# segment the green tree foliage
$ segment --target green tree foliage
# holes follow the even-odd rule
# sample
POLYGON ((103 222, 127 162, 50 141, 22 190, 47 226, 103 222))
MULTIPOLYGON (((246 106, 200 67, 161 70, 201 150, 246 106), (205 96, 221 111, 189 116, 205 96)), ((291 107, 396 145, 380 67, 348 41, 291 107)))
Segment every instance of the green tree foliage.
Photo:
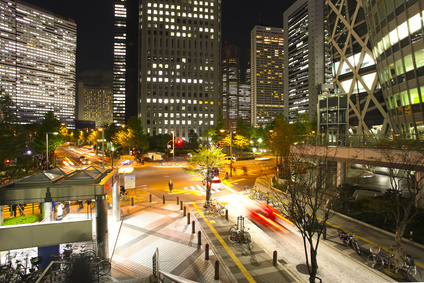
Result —
POLYGON ((237 134, 233 139, 233 146, 236 148, 240 149, 240 156, 243 157, 243 149, 249 146, 250 144, 250 142, 248 138, 244 136, 237 134))
POLYGON ((129 118, 128 123, 128 130, 131 130, 132 132, 131 138, 129 142, 132 146, 139 147, 144 148, 142 149, 147 149, 149 145, 148 138, 148 137, 145 133, 140 120, 135 116, 129 118))
POLYGON ((188 133, 189 143, 189 148, 192 149, 197 149, 199 146, 199 138, 196 132, 192 129, 190 129, 188 133))
POLYGON ((245 120, 241 117, 237 120, 236 129, 237 134, 245 137, 248 139, 250 138, 252 131, 251 127, 249 126, 245 120))
MULTIPOLYGON (((150 150, 151 149, 163 150, 167 148, 168 143, 172 145, 172 143, 170 142, 172 139, 172 135, 170 134, 160 134, 162 135, 157 135, 149 137, 150 150)), ((174 137, 174 140, 178 139, 176 138, 178 137, 174 137)))
POLYGON ((0 143, 1 143, 0 150, 0 169, 4 169, 8 164, 4 161, 9 160, 21 159, 22 155, 28 148, 26 142, 27 138, 24 127, 19 125, 19 120, 16 115, 14 108, 15 106, 10 96, 2 92, 0 95, 0 143))
MULTIPOLYGON (((59 133, 62 127, 61 122, 55 117, 54 112, 50 111, 46 113, 43 121, 39 127, 35 136, 34 142, 35 148, 38 153, 46 153, 46 133, 51 132, 55 132, 59 133)), ((60 135, 49 134, 48 137, 49 152, 54 152, 55 149, 64 142, 65 139, 60 135)), ((48 154, 52 157, 54 155, 48 154)))
POLYGON ((88 137, 88 139, 96 150, 97 153, 97 148, 98 140, 101 139, 101 133, 98 132, 100 131, 91 131, 91 132, 88 137))
POLYGON ((222 148, 217 147, 212 145, 210 149, 205 149, 197 150, 197 153, 191 157, 188 161, 188 167, 185 169, 192 173, 199 173, 203 170, 209 168, 213 168, 215 167, 220 168, 224 165, 225 161, 225 157, 226 155, 222 152, 222 148))
POLYGON ((290 179, 290 176, 288 176, 289 168, 289 164, 290 148, 298 139, 293 124, 288 124, 287 120, 283 117, 278 117, 274 122, 274 126, 272 130, 267 133, 267 145, 275 152, 277 156, 277 162, 279 157, 280 159, 278 163, 281 165, 284 160, 284 168, 282 168, 282 172, 284 175, 283 179, 290 179))

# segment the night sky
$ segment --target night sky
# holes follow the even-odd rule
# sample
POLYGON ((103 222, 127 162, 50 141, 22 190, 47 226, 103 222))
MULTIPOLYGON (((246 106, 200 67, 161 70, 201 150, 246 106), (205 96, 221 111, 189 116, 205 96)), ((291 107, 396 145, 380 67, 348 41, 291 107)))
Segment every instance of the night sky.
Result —
MULTIPOLYGON (((113 0, 24 0, 28 2, 57 14, 74 19, 77 25, 77 34, 78 38, 77 49, 77 77, 80 79, 91 77, 102 76, 108 78, 107 81, 111 82, 112 77, 113 55, 113 0)), ((266 25, 276 27, 283 27, 283 13, 295 0, 223 0, 222 9, 222 43, 226 41, 230 44, 235 44, 240 48, 242 57, 250 46, 250 32, 255 25, 266 25)))

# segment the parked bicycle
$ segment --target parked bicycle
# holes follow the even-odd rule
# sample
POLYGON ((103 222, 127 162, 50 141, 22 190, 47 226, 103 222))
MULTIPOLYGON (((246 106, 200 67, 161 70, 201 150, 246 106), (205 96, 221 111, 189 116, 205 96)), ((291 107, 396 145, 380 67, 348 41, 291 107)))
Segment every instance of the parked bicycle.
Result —
POLYGON ((236 227, 231 227, 230 229, 230 233, 229 240, 233 243, 235 243, 246 244, 249 250, 253 250, 253 246, 250 234, 248 231, 244 230, 244 228, 240 229, 237 230, 236 227))
POLYGON ((109 273, 111 269, 111 265, 110 261, 101 259, 100 257, 95 257, 91 263, 90 263, 94 268, 97 273, 101 276, 103 276, 109 273))
POLYGON ((225 216, 226 212, 226 210, 225 205, 223 205, 217 201, 215 200, 211 200, 213 201, 209 204, 205 205, 204 210, 205 208, 205 214, 214 215, 214 214, 218 214, 221 216, 225 216))
POLYGON ((355 235, 348 233, 347 233, 340 229, 338 229, 338 235, 342 242, 348 246, 350 246, 356 251, 358 255, 361 255, 361 250, 359 245, 357 242, 355 235))
POLYGON ((371 267, 376 269, 379 270, 384 266, 391 266, 391 263, 393 258, 393 254, 390 249, 390 253, 387 256, 381 252, 381 246, 379 249, 375 249, 371 247, 370 250, 370 254, 367 259, 367 264, 371 267))

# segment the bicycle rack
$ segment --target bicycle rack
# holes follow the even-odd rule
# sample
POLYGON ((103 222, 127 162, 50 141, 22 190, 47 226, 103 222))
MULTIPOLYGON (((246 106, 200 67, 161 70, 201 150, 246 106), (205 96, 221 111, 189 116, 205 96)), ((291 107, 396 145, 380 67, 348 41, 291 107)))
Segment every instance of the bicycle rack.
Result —
POLYGON ((238 216, 237 219, 237 230, 241 230, 244 229, 244 217, 242 216, 238 216))

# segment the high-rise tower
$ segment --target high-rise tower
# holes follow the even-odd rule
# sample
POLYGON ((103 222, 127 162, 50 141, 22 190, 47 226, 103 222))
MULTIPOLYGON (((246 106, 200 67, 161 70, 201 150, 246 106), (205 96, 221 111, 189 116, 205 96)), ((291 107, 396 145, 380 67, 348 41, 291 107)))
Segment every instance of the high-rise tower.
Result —
POLYGON ((141 0, 140 4, 139 43, 139 82, 138 115, 147 134, 152 135, 165 134, 174 131, 176 137, 188 138, 188 132, 192 129, 200 136, 209 127, 214 125, 219 109, 219 96, 221 88, 220 60, 221 38, 221 0, 188 1, 182 0, 169 1, 149 0, 141 0))
POLYGON ((251 32, 251 124, 254 126, 260 126, 270 124, 276 116, 283 112, 284 103, 283 99, 284 81, 283 77, 284 63, 284 49, 283 30, 280 28, 260 26, 255 26, 251 32))
POLYGON ((1 22, 0 27, 0 87, 11 97, 15 104, 17 116, 23 124, 40 123, 47 112, 53 111, 60 121, 73 127, 75 116, 75 103, 76 87, 75 83, 76 41, 76 25, 73 20, 62 17, 43 9, 21 1, 0 1, 1 22))

